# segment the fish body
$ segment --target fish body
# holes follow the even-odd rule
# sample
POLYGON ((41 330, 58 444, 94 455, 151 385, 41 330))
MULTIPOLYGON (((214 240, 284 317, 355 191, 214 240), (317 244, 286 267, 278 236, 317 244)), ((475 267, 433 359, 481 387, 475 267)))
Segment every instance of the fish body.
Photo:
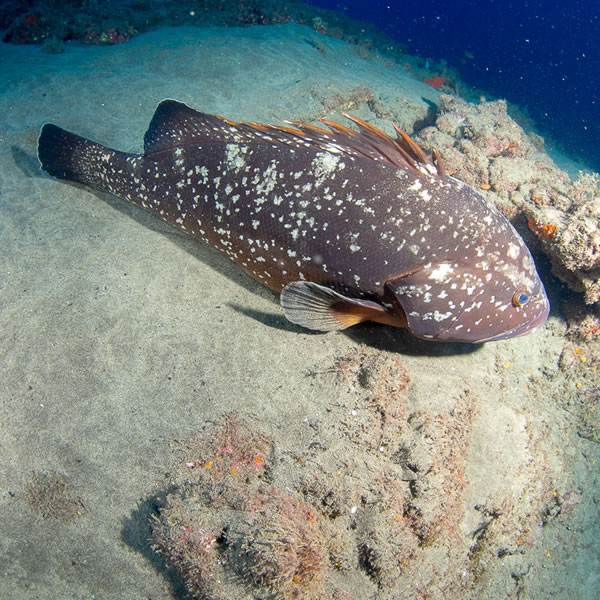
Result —
POLYGON ((167 99, 159 104, 144 139, 144 154, 136 155, 113 150, 52 125, 43 125, 37 150, 43 170, 58 178, 77 181, 128 200, 154 212, 169 223, 219 249, 260 282, 281 293, 283 310, 290 321, 315 330, 337 330, 368 319, 407 328, 423 339, 480 342, 522 335, 544 323, 550 310, 548 300, 527 247, 507 219, 472 188, 445 173, 438 155, 431 160, 399 129, 396 140, 349 114, 361 131, 323 120, 329 129, 302 124, 285 127, 235 122, 198 112, 181 103, 167 99))

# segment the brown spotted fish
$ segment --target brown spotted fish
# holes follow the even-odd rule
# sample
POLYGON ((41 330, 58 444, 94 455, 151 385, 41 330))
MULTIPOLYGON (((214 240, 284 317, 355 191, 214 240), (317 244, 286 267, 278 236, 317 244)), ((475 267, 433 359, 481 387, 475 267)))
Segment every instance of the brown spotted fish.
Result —
POLYGON ((167 99, 159 104, 144 139, 144 154, 136 155, 113 150, 49 124, 42 126, 37 152, 43 169, 55 177, 79 182, 128 200, 154 212, 168 222, 218 248, 260 282, 281 293, 281 304, 287 319, 306 328, 323 331, 341 329, 367 320, 407 328, 415 335, 423 339, 477 342, 502 339, 527 333, 546 322, 550 306, 529 250, 507 219, 472 188, 445 173, 439 154, 430 158, 398 127, 396 140, 360 119, 345 115, 358 126, 359 131, 323 119, 329 130, 302 123, 281 127, 252 123, 238 123, 198 112, 181 103, 167 99))

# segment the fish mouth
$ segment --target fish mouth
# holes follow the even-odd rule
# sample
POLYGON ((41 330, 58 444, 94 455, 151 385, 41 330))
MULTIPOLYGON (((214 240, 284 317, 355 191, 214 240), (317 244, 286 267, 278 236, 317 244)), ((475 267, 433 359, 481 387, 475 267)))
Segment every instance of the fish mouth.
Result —
POLYGON ((497 341, 509 338, 518 337, 525 335, 542 326, 547 321, 550 311, 550 306, 548 298, 544 294, 543 298, 538 301, 538 305, 543 303, 543 309, 532 318, 511 329, 498 334, 476 340, 474 343, 482 343, 490 341, 497 341))
POLYGON ((525 335, 543 325, 548 319, 550 307, 548 302, 546 302, 546 309, 531 319, 510 330, 504 332, 500 334, 491 336, 477 340, 476 343, 481 343, 491 341, 497 341, 509 338, 517 337, 525 335))

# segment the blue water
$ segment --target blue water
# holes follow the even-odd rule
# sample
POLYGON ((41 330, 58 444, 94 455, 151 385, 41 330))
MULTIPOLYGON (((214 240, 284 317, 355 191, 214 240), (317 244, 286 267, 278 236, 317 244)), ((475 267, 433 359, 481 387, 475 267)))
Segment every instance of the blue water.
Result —
POLYGON ((594 0, 547 1, 539 0, 457 0, 445 3, 433 0, 404 0, 400 1, 366 0, 309 0, 310 4, 341 11, 353 18, 371 22, 392 37, 407 45, 407 53, 447 62, 458 69, 462 78, 468 85, 482 89, 526 109, 540 132, 548 134, 572 156, 583 161, 596 170, 600 170, 600 3, 594 0))

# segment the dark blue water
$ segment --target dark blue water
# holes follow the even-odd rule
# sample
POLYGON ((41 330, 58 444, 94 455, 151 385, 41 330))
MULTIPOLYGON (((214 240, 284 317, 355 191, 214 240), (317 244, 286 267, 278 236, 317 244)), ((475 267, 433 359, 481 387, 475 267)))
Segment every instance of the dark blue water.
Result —
POLYGON ((547 133, 571 155, 584 161, 596 170, 600 170, 600 4, 597 0, 544 1, 540 0, 455 0, 451 3, 428 0, 349 0, 341 2, 334 0, 308 0, 311 4, 335 10, 341 10, 350 17, 371 22, 389 35, 408 46, 407 53, 439 60, 443 59, 459 70, 461 77, 467 84, 508 100, 526 109, 542 134, 547 133))

